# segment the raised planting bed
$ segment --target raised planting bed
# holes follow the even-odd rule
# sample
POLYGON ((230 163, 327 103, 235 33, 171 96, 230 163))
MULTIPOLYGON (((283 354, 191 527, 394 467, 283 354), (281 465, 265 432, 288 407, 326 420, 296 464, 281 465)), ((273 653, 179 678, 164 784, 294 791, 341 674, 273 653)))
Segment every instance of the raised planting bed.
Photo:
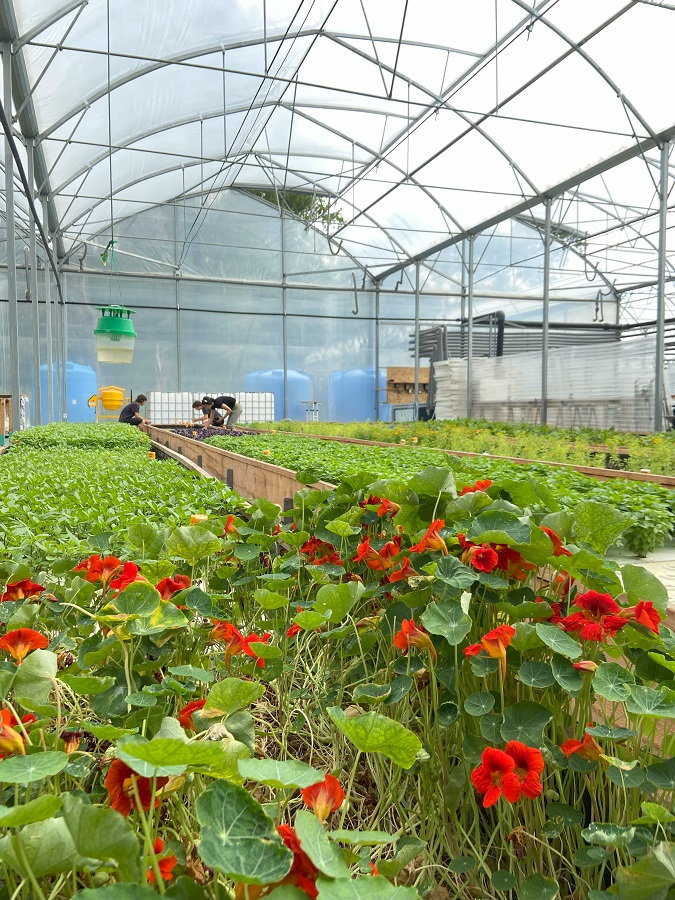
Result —
MULTIPOLYGON (((669 874, 675 782, 675 634, 665 623, 664 586, 639 565, 618 566, 603 556, 626 519, 597 501, 580 501, 571 512, 533 513, 534 486, 525 479, 475 484, 457 498, 454 468, 443 465, 380 481, 361 471, 332 488, 301 487, 289 511, 261 498, 251 504, 248 518, 222 513, 194 526, 164 522, 139 521, 133 493, 106 494, 112 555, 84 542, 73 557, 0 559, 2 727, 0 777, 0 857, 7 896, 83 900, 153 900, 166 888, 166 897, 205 900, 269 896, 271 900, 406 900, 516 896, 521 900, 562 897, 606 900, 610 886, 644 898, 661 896, 669 874)), ((223 486, 148 457, 141 443, 132 458, 142 483, 145 463, 155 475, 155 515, 223 486), (161 470, 180 472, 181 481, 167 487, 161 470)), ((76 452, 90 485, 75 500, 98 521, 105 473, 93 461, 117 451, 90 448, 76 452)), ((56 503, 52 498, 30 528, 37 547, 56 503)), ((51 457, 70 454, 62 445, 55 454, 43 450, 43 473, 51 477, 51 457)), ((0 461, 1 466, 40 451, 14 449, 0 461)), ((21 502, 37 485, 13 485, 21 502)))
POLYGON ((675 431, 646 435, 595 429, 558 429, 545 426, 518 425, 480 420, 453 420, 444 421, 396 423, 309 423, 291 422, 259 423, 260 429, 399 443, 402 439, 409 443, 415 438, 421 445, 481 454, 485 452, 511 459, 546 461, 614 470, 631 470, 638 473, 644 468, 654 475, 672 476, 675 472, 675 431))

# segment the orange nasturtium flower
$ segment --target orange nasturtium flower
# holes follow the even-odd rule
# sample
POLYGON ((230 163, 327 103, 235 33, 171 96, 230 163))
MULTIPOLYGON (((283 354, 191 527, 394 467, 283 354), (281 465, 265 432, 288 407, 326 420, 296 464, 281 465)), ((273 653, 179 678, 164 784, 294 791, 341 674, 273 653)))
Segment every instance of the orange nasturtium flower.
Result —
POLYGON ((602 594, 592 590, 577 595, 572 604, 578 609, 561 620, 560 627, 566 632, 578 632, 581 639, 602 642, 608 637, 613 636, 627 624, 627 619, 620 616, 621 609, 610 594, 602 594))
POLYGON ((395 646, 406 654, 411 646, 427 650, 433 659, 436 660, 437 656, 436 650, 428 633, 424 628, 417 626, 413 619, 403 619, 401 628, 394 637, 393 642, 395 646))
POLYGON ((180 710, 178 714, 178 721, 182 728, 186 729, 195 730, 195 727, 192 718, 193 713, 202 709, 206 703, 205 699, 193 700, 180 710))
MULTIPOLYGON (((104 781, 104 785, 108 793, 111 807, 126 817, 132 809, 138 809, 134 788, 135 784, 141 806, 146 813, 153 807, 158 808, 161 803, 161 798, 152 792, 152 779, 138 775, 120 759, 116 758, 112 763, 104 781)), ((164 787, 168 781, 168 777, 158 777, 154 779, 156 791, 164 787)))
POLYGON ((365 537, 363 541, 358 545, 356 554, 352 559, 353 562, 365 562, 369 569, 383 571, 394 567, 393 557, 400 553, 401 538, 398 536, 391 541, 389 541, 379 552, 370 546, 370 537, 365 537))
MULTIPOLYGON (((12 726, 19 724, 13 713, 8 709, 3 709, 0 713, 0 758, 13 753, 25 754, 24 744, 25 740, 24 736, 12 726)), ((28 724, 36 720, 35 716, 31 715, 24 717, 24 724, 28 724)))
MULTIPOLYGON (((169 855, 158 860, 158 866, 161 876, 164 881, 170 881, 173 877, 173 870, 178 861, 175 855, 169 855)), ((164 841, 159 837, 154 841, 153 849, 156 857, 164 851, 165 845, 164 841)), ((149 883, 155 883, 155 874, 154 869, 152 866, 147 869, 147 879, 149 883)))
POLYGON ((385 581, 392 583, 416 576, 419 574, 412 566, 408 557, 404 557, 401 561, 400 568, 392 570, 392 571, 385 581))
POLYGON ((659 624, 661 621, 661 615, 654 607, 652 601, 639 601, 637 605, 628 608, 622 609, 618 615, 622 618, 639 623, 643 625, 656 634, 659 632, 659 624))
POLYGON ((553 556, 566 556, 570 557, 573 555, 570 551, 563 547, 562 540, 556 532, 545 526, 539 526, 542 531, 548 536, 552 543, 553 547, 553 556))
POLYGON ((377 510, 378 517, 382 518, 388 515, 395 515, 401 509, 400 505, 382 497, 381 503, 377 510))
POLYGON ((45 590, 44 586, 31 582, 29 578, 24 580, 12 583, 8 583, 4 592, 0 598, 0 602, 22 600, 41 594, 45 590))
POLYGON ((231 657, 240 653, 256 659, 256 666, 262 669, 265 665, 265 660, 259 657, 252 645, 259 643, 267 644, 272 637, 272 632, 266 632, 260 636, 253 634, 246 637, 230 622, 212 620, 215 626, 209 635, 212 639, 226 643, 225 656, 225 664, 228 671, 231 657))
POLYGON ((479 793, 484 794, 483 805, 485 809, 498 802, 502 794, 509 803, 517 802, 521 794, 521 785, 519 777, 515 772, 516 762, 512 756, 497 748, 488 747, 482 752, 481 764, 471 772, 471 782, 479 793))
POLYGON ((479 643, 471 645, 465 648, 463 652, 466 657, 477 655, 483 649, 490 657, 499 659, 501 663, 502 674, 506 674, 506 649, 515 635, 515 628, 509 625, 500 625, 483 636, 479 643))
POLYGON ((519 778, 522 793, 530 799, 534 799, 542 793, 543 787, 540 780, 540 776, 544 769, 543 755, 539 749, 530 747, 521 742, 514 740, 506 743, 505 752, 512 757, 515 763, 515 768, 514 772, 519 778))
POLYGON ((114 556, 110 555, 103 558, 97 554, 93 554, 75 567, 73 571, 84 571, 86 580, 91 583, 101 582, 104 589, 107 587, 112 577, 122 565, 121 560, 114 556))
POLYGON ((444 527, 445 523, 443 519, 436 519, 430 525, 426 533, 418 543, 410 548, 410 552, 417 552, 421 553, 428 549, 433 550, 439 550, 446 556, 448 552, 447 546, 444 540, 440 535, 440 530, 444 527))
POLYGON ((121 592, 133 582, 147 582, 146 578, 140 574, 139 566, 130 561, 123 563, 122 572, 110 580, 110 587, 114 590, 121 592))
POLYGON ((474 492, 484 492, 494 483, 488 479, 483 480, 477 480, 474 485, 466 485, 459 493, 459 497, 474 492))
POLYGON ((34 630, 25 628, 21 628, 6 633, 0 640, 0 648, 9 652, 19 665, 27 654, 33 650, 46 648, 49 643, 49 639, 44 635, 34 630))
POLYGON ((563 743, 560 748, 567 758, 575 754, 580 756, 590 761, 598 761, 603 751, 601 746, 597 743, 592 735, 586 733, 582 741, 571 739, 563 743))
POLYGON ((330 774, 326 774, 324 780, 301 790, 302 799, 306 806, 310 807, 321 822, 325 822, 330 814, 340 808, 345 798, 345 794, 339 780, 330 774))

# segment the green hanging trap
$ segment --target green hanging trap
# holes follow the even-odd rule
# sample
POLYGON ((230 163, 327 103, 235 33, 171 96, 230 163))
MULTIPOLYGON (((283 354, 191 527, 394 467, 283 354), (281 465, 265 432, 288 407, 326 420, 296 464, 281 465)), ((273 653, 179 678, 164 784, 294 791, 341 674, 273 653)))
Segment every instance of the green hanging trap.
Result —
POLYGON ((131 318, 135 311, 119 305, 110 305, 105 307, 97 307, 101 314, 94 332, 96 339, 97 358, 99 362, 116 363, 131 363, 136 335, 131 318))

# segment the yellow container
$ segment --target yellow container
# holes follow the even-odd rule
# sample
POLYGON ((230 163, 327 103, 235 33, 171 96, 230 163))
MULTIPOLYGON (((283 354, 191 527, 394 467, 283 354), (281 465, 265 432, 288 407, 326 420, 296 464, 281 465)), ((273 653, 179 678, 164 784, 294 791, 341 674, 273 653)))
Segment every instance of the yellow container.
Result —
POLYGON ((190 525, 196 525, 204 522, 208 520, 208 515, 193 514, 190 518, 190 525))
POLYGON ((124 389, 113 386, 108 386, 100 389, 100 401, 104 409, 109 410, 120 410, 124 404, 124 389))
POLYGON ((151 459, 155 459, 156 457, 156 453, 153 451, 148 451, 148 458, 151 459))

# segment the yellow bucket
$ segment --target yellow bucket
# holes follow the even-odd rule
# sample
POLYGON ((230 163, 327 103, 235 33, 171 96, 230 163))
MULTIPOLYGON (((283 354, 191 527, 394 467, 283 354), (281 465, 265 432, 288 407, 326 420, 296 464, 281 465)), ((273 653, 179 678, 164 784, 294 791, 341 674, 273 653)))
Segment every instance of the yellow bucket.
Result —
POLYGON ((108 386, 100 389, 100 398, 102 407, 107 410, 118 410, 123 406, 124 400, 124 389, 113 386, 108 386))

